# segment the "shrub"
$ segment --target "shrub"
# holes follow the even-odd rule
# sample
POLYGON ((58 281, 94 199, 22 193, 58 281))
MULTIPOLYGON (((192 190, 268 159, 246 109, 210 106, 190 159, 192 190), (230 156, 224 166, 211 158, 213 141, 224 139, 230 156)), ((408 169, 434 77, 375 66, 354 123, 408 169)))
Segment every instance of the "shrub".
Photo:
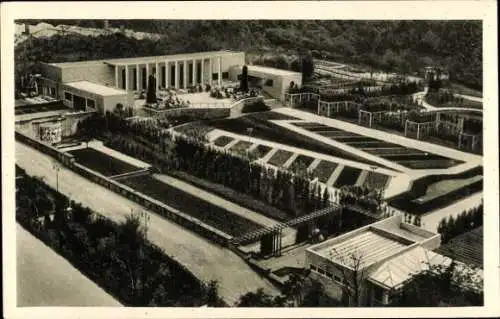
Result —
POLYGON ((265 104, 264 101, 260 100, 253 102, 244 105, 242 109, 242 113, 260 112, 269 111, 270 109, 270 107, 265 104))

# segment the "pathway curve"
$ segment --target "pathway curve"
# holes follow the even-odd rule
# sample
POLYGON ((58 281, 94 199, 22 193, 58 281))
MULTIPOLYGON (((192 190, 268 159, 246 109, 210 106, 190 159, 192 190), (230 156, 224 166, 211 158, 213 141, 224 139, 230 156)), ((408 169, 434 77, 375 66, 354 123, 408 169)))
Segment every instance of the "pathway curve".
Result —
POLYGON ((51 249, 18 224, 16 224, 17 278, 17 307, 51 306, 78 306, 83 307, 88 306, 114 307, 123 306, 96 284, 81 273, 66 260, 51 249))
MULTIPOLYGON (((262 287, 267 292, 273 294, 279 293, 277 289, 269 282, 254 272, 241 258, 231 251, 220 246, 214 244, 177 224, 159 216, 130 200, 86 179, 72 171, 62 167, 59 173, 59 190, 64 194, 117 222, 121 222, 130 214, 131 210, 148 212, 151 219, 149 226, 148 237, 151 241, 164 250, 166 254, 179 261, 203 281, 217 280, 219 284, 219 294, 231 305, 235 303, 241 295, 262 287)), ((56 187, 56 175, 52 164, 54 159, 26 145, 16 141, 16 163, 30 175, 42 176, 47 184, 56 187)))

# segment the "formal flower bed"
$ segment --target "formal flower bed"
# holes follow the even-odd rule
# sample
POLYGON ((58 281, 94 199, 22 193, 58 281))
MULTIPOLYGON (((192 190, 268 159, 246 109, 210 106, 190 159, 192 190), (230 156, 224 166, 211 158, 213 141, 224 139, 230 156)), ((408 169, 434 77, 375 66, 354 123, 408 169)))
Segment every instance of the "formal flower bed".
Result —
POLYGON ((68 152, 75 157, 77 162, 105 176, 110 176, 122 174, 131 172, 139 170, 140 168, 127 163, 114 157, 108 155, 92 148, 85 148, 74 150, 68 152))

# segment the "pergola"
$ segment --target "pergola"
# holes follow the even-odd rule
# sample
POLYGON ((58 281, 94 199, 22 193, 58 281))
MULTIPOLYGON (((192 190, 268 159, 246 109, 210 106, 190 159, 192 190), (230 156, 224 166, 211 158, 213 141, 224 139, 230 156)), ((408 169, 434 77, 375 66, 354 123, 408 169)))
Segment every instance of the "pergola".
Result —
POLYGON ((332 203, 329 207, 315 211, 307 215, 301 216, 284 223, 280 223, 270 227, 268 227, 247 233, 240 237, 233 238, 231 242, 233 245, 237 246, 249 244, 261 240, 261 253, 266 254, 270 254, 278 257, 281 253, 282 247, 282 240, 281 236, 283 229, 291 227, 304 226, 310 227, 319 219, 326 216, 334 217, 342 210, 341 206, 332 203), (271 242, 270 246, 266 249, 266 242, 271 242))
POLYGON ((407 119, 405 122, 405 136, 408 136, 408 133, 414 132, 416 131, 416 139, 420 139, 421 135, 421 133, 428 133, 436 128, 436 123, 435 121, 427 122, 419 122, 411 121, 407 119), (416 130, 415 129, 416 126, 416 130))
POLYGON ((310 101, 319 100, 320 96, 319 94, 311 92, 305 92, 303 93, 286 93, 285 96, 285 105, 286 105, 293 108, 295 106, 303 101, 310 101))
POLYGON ((380 122, 381 116, 387 111, 383 111, 371 112, 366 110, 360 109, 359 108, 359 113, 358 124, 362 125, 362 119, 363 115, 365 115, 365 119, 367 115, 369 119, 368 121, 369 127, 372 127, 374 115, 380 122))
POLYGON ((318 115, 322 115, 325 116, 330 117, 333 108, 334 112, 334 113, 338 113, 342 110, 348 111, 350 109, 354 108, 359 109, 360 105, 360 104, 357 103, 352 101, 343 101, 331 102, 320 100, 319 99, 318 106, 318 115))

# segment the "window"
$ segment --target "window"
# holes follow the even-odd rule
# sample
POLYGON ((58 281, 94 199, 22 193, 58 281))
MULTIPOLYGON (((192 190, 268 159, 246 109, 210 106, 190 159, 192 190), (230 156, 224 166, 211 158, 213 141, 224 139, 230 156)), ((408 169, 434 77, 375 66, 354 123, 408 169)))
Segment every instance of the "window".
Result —
POLYGON ((310 268, 312 271, 316 271, 317 270, 316 266, 315 266, 311 264, 310 267, 310 268))
POLYGON ((318 267, 318 272, 323 275, 325 274, 325 271, 323 269, 319 268, 318 267))
POLYGON ((342 283, 342 281, 340 277, 335 275, 333 277, 334 281, 339 282, 337 283, 342 283))
POLYGON ((70 101, 72 101, 72 95, 70 93, 66 92, 65 91, 64 97, 65 95, 65 100, 70 101))
POLYGON ((212 80, 218 80, 218 73, 212 73, 212 80))
POLYGON ((265 82, 265 86, 271 86, 272 88, 273 84, 273 80, 271 79, 267 79, 265 82))
POLYGON ((333 277, 332 273, 331 273, 327 271, 326 272, 326 276, 330 278, 334 278, 333 277))
POLYGON ((95 101, 91 99, 87 99, 87 107, 95 109, 95 101))
POLYGON ((229 72, 222 72, 222 79, 228 79, 229 77, 229 72))
POLYGON ((383 301, 384 292, 386 292, 382 288, 377 286, 373 286, 373 290, 372 288, 373 294, 373 298, 378 301, 383 301))

